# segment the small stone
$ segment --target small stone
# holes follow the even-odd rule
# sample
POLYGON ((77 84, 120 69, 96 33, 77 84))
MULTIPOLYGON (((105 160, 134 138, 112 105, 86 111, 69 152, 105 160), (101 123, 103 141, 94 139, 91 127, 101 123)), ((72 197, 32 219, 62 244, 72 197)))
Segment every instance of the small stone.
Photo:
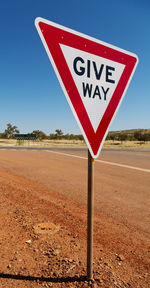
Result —
POLYGON ((22 262, 22 259, 20 258, 19 257, 18 262, 22 262))
POLYGON ((51 255, 51 252, 47 251, 43 253, 45 254, 44 255, 48 256, 51 255))
POLYGON ((115 258, 119 261, 124 261, 125 259, 126 258, 122 255, 120 255, 116 254, 117 258, 115 258))
POLYGON ((11 264, 8 264, 7 268, 9 269, 13 266, 11 264))
POLYGON ((15 255, 14 254, 13 260, 17 260, 17 256, 15 255))
POLYGON ((38 240, 39 236, 38 234, 36 235, 34 235, 34 240, 38 240))
POLYGON ((52 274, 56 277, 60 276, 59 275, 59 271, 56 271, 52 274))
POLYGON ((27 244, 31 244, 32 241, 31 240, 27 240, 26 242, 27 244))
POLYGON ((140 274, 139 277, 139 279, 142 279, 143 278, 140 274))
POLYGON ((123 255, 119 255, 120 260, 123 261, 125 260, 125 257, 123 255))
POLYGON ((69 262, 71 263, 75 261, 71 259, 68 259, 68 263, 69 262))

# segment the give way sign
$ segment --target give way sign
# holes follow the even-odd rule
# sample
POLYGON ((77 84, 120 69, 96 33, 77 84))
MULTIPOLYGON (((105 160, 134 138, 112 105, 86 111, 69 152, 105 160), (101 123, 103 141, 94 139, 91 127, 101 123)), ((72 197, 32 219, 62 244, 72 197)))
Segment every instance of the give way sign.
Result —
POLYGON ((127 89, 138 62, 138 57, 134 54, 83 34, 49 21, 42 18, 36 18, 35 23, 37 29, 44 46, 66 97, 81 130, 88 147, 93 158, 97 158, 99 154, 111 123, 115 116, 127 89))

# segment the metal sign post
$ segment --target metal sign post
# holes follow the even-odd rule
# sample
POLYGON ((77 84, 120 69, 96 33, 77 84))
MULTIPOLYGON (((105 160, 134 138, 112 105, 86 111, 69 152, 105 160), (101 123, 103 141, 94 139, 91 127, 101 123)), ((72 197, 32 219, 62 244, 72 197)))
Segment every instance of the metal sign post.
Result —
POLYGON ((87 221, 87 279, 90 280, 93 278, 93 215, 94 197, 94 168, 93 166, 95 162, 91 155, 90 151, 88 149, 88 202, 87 221))

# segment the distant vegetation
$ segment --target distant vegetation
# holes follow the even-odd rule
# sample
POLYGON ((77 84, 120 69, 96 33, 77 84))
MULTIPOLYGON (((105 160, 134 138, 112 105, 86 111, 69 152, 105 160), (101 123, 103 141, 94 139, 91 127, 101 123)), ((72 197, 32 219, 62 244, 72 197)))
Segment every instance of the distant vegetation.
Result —
POLYGON ((150 129, 134 129, 130 130, 127 130, 111 132, 108 133, 106 140, 121 141, 121 142, 128 141, 138 141, 143 142, 150 141, 150 129))
MULTIPOLYGON (((82 135, 78 134, 80 135, 68 134, 64 134, 61 129, 57 129, 56 128, 55 133, 47 135, 42 131, 40 130, 33 130, 32 132, 28 133, 27 132, 28 136, 29 136, 33 134, 36 134, 36 139, 41 141, 42 140, 46 139, 49 140, 59 140, 63 139, 68 140, 84 140, 82 135)), ((9 123, 8 125, 7 123, 7 127, 3 133, 0 133, 0 138, 3 139, 15 139, 15 135, 20 133, 20 132, 17 126, 14 126, 9 123)))
MULTIPOLYGON (((133 130, 128 130, 109 132, 107 136, 106 141, 108 140, 124 142, 127 141, 132 141, 145 142, 150 141, 150 129, 131 129, 133 130)), ((28 133, 28 135, 32 134, 36 134, 36 139, 41 141, 45 139, 50 140, 84 140, 82 135, 66 134, 65 135, 61 129, 56 129, 54 133, 47 135, 42 131, 40 130, 33 130, 32 132, 28 133)), ((14 126, 9 123, 8 125, 7 123, 7 127, 3 133, 0 133, 0 138, 7 139, 13 139, 15 138, 15 134, 19 134, 19 130, 17 126, 14 126)))

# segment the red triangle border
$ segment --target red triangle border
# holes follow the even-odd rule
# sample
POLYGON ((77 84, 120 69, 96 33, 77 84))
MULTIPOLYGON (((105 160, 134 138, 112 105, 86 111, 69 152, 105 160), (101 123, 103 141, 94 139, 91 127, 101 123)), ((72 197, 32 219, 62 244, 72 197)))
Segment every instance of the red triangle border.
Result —
POLYGON ((67 31, 70 29, 63 30, 66 28, 41 18, 37 18, 38 20, 37 25, 38 25, 37 29, 40 29, 40 37, 42 33, 42 41, 44 40, 47 47, 53 59, 56 68, 59 74, 74 110, 82 128, 84 133, 84 137, 87 143, 91 153, 94 158, 97 158, 100 152, 100 148, 104 140, 109 126, 115 112, 120 102, 123 97, 124 92, 127 86, 135 68, 137 64, 138 60, 137 56, 129 52, 125 51, 122 52, 122 50, 116 47, 113 48, 109 46, 99 43, 99 41, 96 42, 92 39, 86 38, 86 35, 80 36, 80 33, 73 31, 67 31), (61 44, 96 55, 125 65, 125 67, 120 79, 111 99, 103 116, 96 132, 96 134, 94 130, 85 108, 83 104, 76 86, 61 49, 60 44, 61 44))

